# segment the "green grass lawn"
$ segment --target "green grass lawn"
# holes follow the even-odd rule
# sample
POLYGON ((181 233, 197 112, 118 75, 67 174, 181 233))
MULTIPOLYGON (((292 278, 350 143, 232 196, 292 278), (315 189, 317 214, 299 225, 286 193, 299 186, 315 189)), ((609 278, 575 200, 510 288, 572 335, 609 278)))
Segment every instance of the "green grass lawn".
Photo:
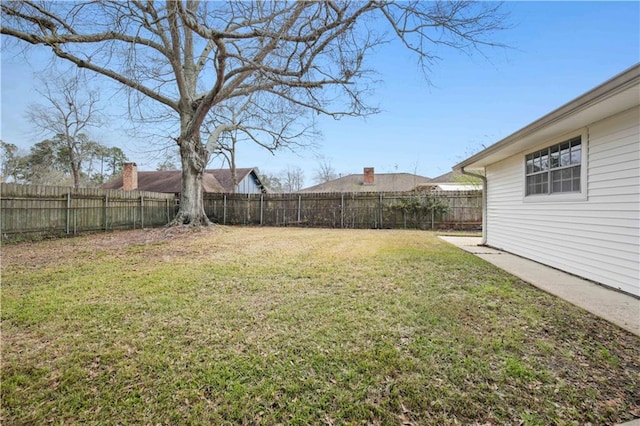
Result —
POLYGON ((198 232, 132 231, 2 247, 2 349, 1 424, 30 424, 302 424, 440 425, 445 424, 612 424, 640 416, 640 338, 533 287, 479 259, 437 239, 434 233, 417 231, 337 230, 220 227, 198 232))

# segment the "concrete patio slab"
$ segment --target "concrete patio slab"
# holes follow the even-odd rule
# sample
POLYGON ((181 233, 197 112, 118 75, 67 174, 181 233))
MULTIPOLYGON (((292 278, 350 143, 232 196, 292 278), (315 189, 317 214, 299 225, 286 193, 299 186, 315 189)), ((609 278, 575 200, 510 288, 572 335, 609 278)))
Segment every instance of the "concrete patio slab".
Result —
POLYGON ((613 323, 628 331, 640 336, 640 299, 605 287, 592 282, 524 258, 503 251, 480 245, 481 237, 464 237, 440 236, 441 239, 477 256, 531 284, 549 293, 565 299, 571 303, 613 323))

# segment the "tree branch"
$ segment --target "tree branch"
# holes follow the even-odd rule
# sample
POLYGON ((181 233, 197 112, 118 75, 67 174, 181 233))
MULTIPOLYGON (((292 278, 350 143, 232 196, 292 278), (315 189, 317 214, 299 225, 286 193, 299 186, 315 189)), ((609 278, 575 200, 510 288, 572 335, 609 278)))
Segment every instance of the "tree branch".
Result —
POLYGON ((214 152, 217 144, 218 146, 218 140, 223 132, 235 130, 236 126, 227 124, 223 124, 218 126, 217 126, 208 138, 205 148, 210 153, 214 152))

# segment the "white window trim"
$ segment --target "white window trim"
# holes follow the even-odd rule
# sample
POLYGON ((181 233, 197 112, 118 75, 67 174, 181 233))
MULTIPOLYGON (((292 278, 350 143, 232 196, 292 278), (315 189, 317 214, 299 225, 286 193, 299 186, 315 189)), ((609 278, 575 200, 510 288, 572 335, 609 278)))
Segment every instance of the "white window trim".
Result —
POLYGON ((589 135, 588 128, 584 128, 579 131, 572 132, 538 145, 533 149, 528 150, 522 154, 522 176, 523 180, 522 191, 522 198, 524 203, 546 203, 588 201, 588 190, 587 186, 588 164, 589 135), (580 192, 572 192, 544 194, 526 195, 526 155, 545 148, 571 139, 578 136, 581 136, 580 192))

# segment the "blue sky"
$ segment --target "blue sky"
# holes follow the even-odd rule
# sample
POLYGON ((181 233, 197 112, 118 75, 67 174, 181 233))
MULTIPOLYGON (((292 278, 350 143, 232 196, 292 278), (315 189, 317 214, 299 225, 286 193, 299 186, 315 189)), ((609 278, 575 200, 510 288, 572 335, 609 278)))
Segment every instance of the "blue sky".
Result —
MULTIPOLYGON (((640 2, 507 2, 504 6, 514 27, 495 36, 498 41, 508 45, 510 49, 484 49, 484 56, 477 54, 471 56, 452 50, 437 51, 442 59, 431 67, 427 83, 413 56, 396 44, 389 44, 378 50, 369 62, 378 71, 381 82, 369 101, 381 109, 379 114, 365 118, 345 118, 339 121, 324 117, 319 118, 319 128, 323 134, 315 150, 308 149, 294 153, 283 151, 273 155, 247 143, 238 146, 238 167, 258 167, 264 172, 275 174, 289 167, 301 167, 305 173, 305 185, 313 185, 312 177, 319 164, 318 155, 324 156, 339 174, 361 173, 363 167, 375 167, 377 173, 406 172, 432 177, 448 172, 452 166, 483 147, 498 141, 640 61, 640 2)), ((33 134, 24 115, 28 105, 36 101, 37 75, 42 72, 46 52, 33 54, 28 65, 5 49, 2 53, 2 125, 0 131, 2 139, 26 150, 40 139, 33 134)), ((110 128, 93 132, 94 138, 106 144, 120 146, 141 170, 154 170, 157 154, 146 152, 153 148, 143 140, 136 140, 118 131, 118 120, 111 120, 110 128)), ((210 167, 219 167, 220 163, 214 159, 210 167)))

